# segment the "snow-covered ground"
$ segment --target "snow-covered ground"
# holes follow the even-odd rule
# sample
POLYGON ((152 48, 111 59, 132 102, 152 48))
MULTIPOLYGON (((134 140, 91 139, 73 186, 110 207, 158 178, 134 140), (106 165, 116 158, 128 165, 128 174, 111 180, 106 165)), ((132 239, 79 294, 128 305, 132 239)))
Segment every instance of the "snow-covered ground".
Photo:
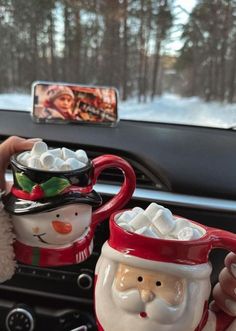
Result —
MULTIPOLYGON (((185 98, 171 94, 166 94, 156 99, 152 102, 142 103, 138 104, 137 99, 131 99, 126 102, 119 102, 119 115, 121 119, 143 120, 155 122, 176 123, 190 125, 217 127, 225 128, 236 127, 236 104, 223 104, 216 102, 207 103, 197 97, 185 98)), ((0 108, 4 109, 31 110, 32 100, 31 95, 19 94, 0 94, 0 108)))
POLYGON ((32 103, 32 99, 31 95, 25 94, 14 93, 11 93, 7 94, 0 94, 0 109, 20 110, 25 110, 30 111, 31 109, 32 103))
POLYGON ((124 103, 120 103, 120 117, 124 119, 130 119, 143 120, 155 122, 176 123, 181 124, 202 126, 227 128, 236 126, 236 104, 224 104, 217 102, 213 102, 207 103, 197 97, 185 98, 177 95, 169 94, 165 94, 151 102, 139 104, 136 100, 132 99, 124 103))

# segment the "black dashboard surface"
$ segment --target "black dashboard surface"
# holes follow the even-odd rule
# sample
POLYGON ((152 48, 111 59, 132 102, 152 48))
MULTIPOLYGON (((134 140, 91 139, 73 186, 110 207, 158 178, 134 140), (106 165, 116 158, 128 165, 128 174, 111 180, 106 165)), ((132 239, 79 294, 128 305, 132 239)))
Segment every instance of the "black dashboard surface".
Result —
POLYGON ((236 156, 236 132, 229 130, 179 125, 129 121, 121 120, 116 127, 109 127, 94 125, 69 124, 65 125, 55 124, 39 124, 33 123, 28 112, 5 111, 0 110, 0 136, 2 140, 11 135, 17 135, 25 137, 40 137, 52 145, 61 144, 89 149, 103 153, 114 153, 137 162, 144 167, 152 174, 160 179, 167 190, 178 193, 233 199, 236 199, 236 178, 235 174, 236 156))

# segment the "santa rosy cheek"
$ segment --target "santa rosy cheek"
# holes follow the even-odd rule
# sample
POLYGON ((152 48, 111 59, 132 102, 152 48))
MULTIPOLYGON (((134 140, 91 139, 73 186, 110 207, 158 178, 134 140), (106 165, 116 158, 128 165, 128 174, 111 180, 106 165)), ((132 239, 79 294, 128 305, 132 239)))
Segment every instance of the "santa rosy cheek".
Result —
POLYGON ((141 318, 146 318, 147 317, 147 313, 145 312, 140 312, 140 314, 139 314, 141 318))

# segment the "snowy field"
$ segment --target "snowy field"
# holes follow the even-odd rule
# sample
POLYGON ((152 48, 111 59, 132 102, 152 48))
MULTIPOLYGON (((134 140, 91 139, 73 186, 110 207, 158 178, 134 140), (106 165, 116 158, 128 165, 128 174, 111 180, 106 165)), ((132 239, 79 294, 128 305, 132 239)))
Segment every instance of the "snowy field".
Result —
MULTIPOLYGON (((157 98, 152 102, 143 103, 139 104, 136 99, 131 99, 126 102, 119 102, 119 115, 121 119, 141 120, 156 122, 173 123, 202 126, 227 128, 236 127, 236 104, 228 105, 230 104, 223 104, 216 102, 207 103, 197 97, 185 98, 171 94, 165 94, 161 97, 157 98)), ((0 108, 2 109, 31 110, 32 99, 30 95, 18 94, 0 94, 0 108)))

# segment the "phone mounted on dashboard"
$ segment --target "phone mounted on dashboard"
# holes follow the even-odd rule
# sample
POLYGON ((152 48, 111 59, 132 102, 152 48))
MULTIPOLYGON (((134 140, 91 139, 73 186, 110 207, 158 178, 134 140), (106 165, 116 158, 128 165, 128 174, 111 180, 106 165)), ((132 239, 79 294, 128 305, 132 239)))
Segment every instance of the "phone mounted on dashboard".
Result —
POLYGON ((117 107, 118 97, 118 91, 113 87, 90 86, 67 83, 50 82, 42 81, 37 81, 32 84, 32 94, 33 102, 31 115, 34 122, 41 123, 60 123, 97 124, 112 126, 116 125, 118 121, 118 111, 117 107))

